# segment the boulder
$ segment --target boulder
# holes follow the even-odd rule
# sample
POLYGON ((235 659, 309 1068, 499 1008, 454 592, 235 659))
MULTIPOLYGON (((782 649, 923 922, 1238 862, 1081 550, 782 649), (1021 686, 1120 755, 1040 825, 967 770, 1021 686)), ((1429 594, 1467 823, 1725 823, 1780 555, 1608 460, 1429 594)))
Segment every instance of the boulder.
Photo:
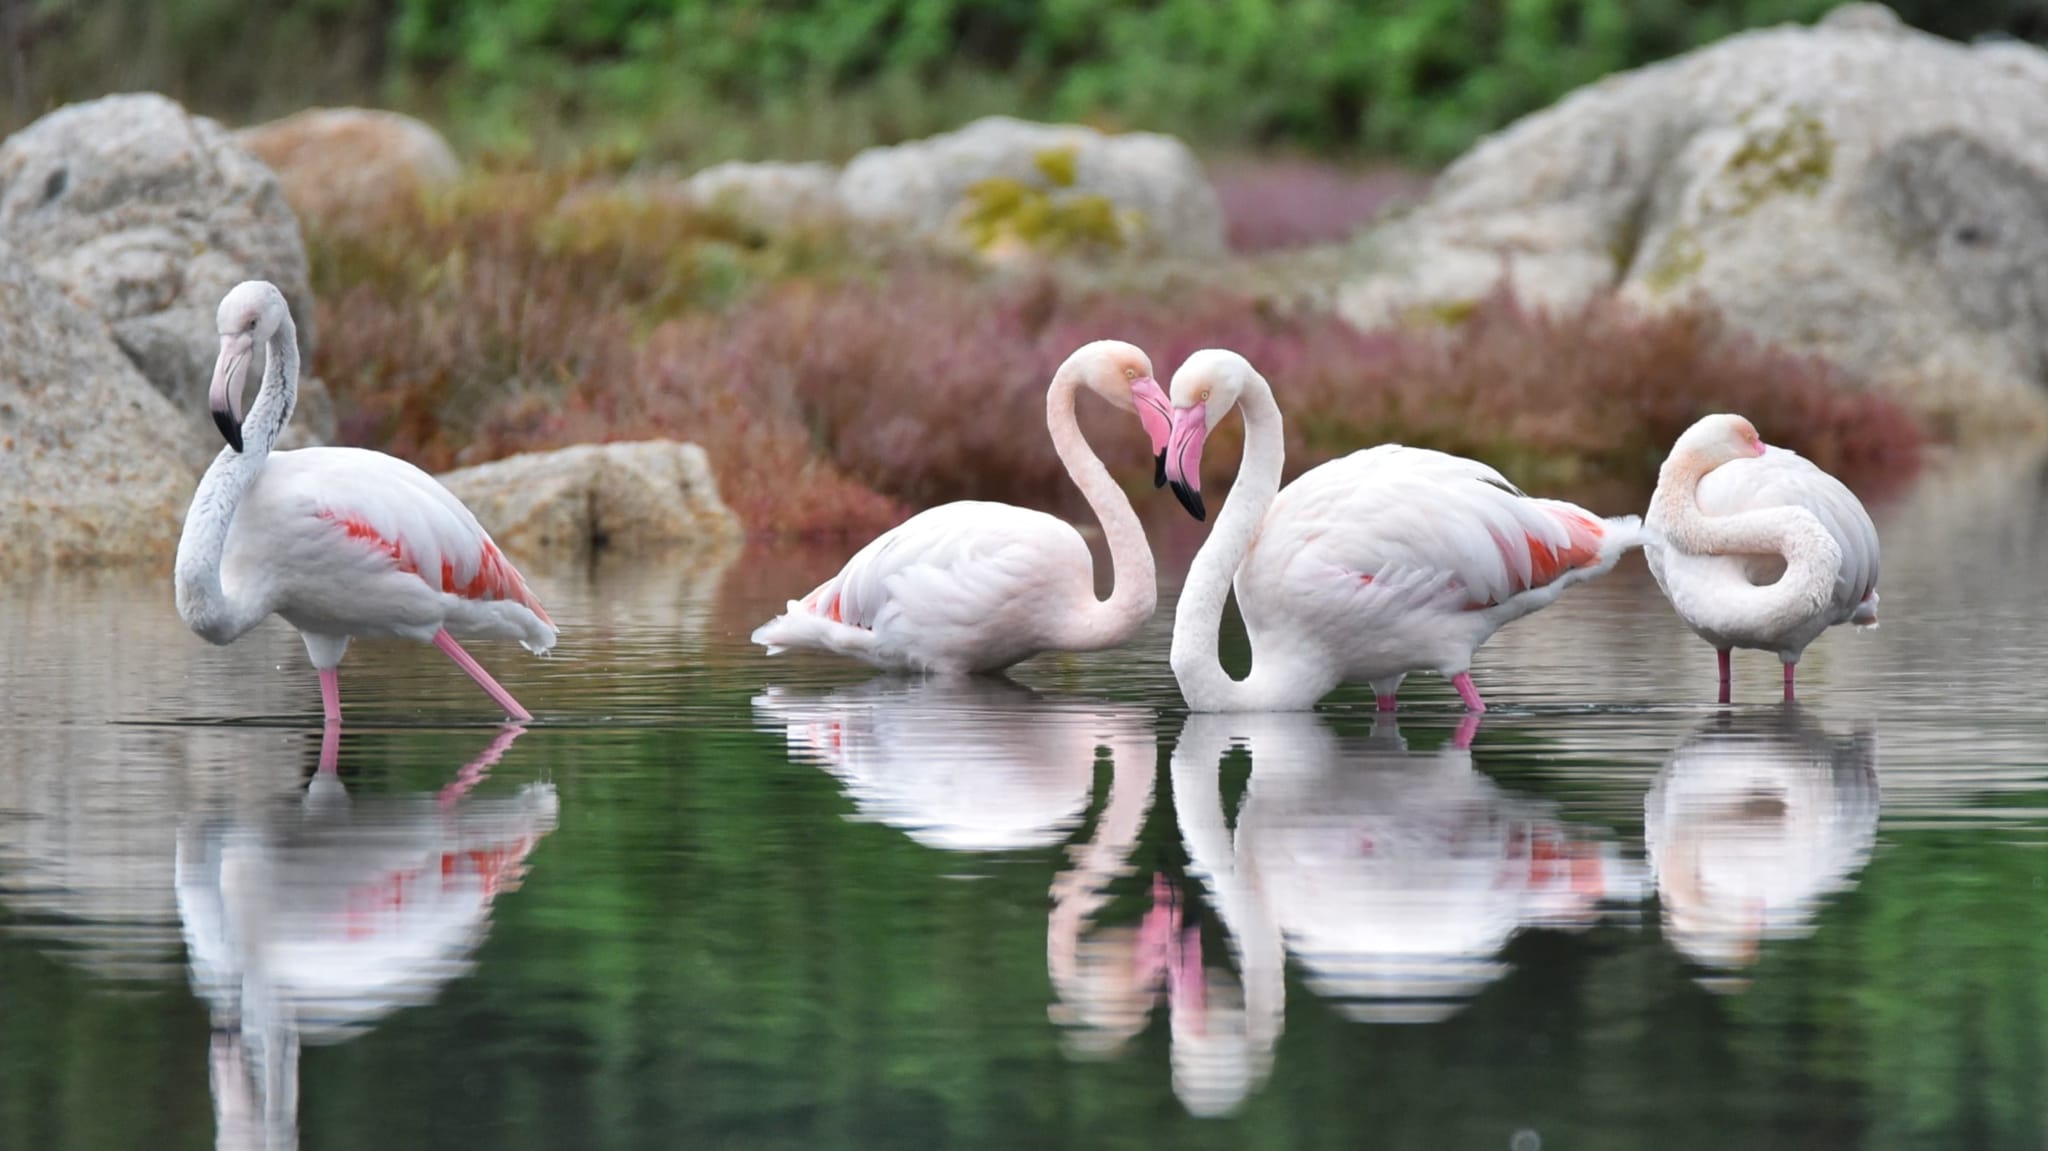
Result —
MULTIPOLYGON (((144 376, 184 414, 191 462, 204 461, 218 445, 203 399, 219 344, 213 321, 219 301, 238 281, 268 278, 284 292, 297 322, 303 363, 311 364, 315 312, 298 225, 274 175, 213 120, 193 116, 162 95, 115 95, 58 109, 0 143, 0 234, 16 255, 101 318, 144 376)), ((332 436, 331 407, 318 380, 301 379, 304 414, 294 421, 298 442, 332 436)))
POLYGON ((445 474, 438 478, 473 511, 498 544, 517 556, 586 555, 600 550, 626 554, 652 554, 673 548, 724 545, 741 535, 739 522, 721 500, 705 452, 695 444, 658 440, 578 446, 554 451, 523 454, 445 474))
POLYGON ((1360 327, 1458 316, 1505 279, 1523 299, 1558 308, 1613 289, 1648 307, 1711 306, 1759 337, 1826 356, 1948 426, 2040 421, 2048 373, 2048 54, 2021 43, 1962 45, 1909 29, 1880 4, 1853 4, 1810 27, 1784 26, 1738 35, 1661 64, 1607 78, 1485 140, 1443 174, 1423 205, 1368 239, 1364 264, 1338 294, 1338 309, 1360 327))
POLYGON ((1082 126, 1044 124, 997 116, 978 120, 954 132, 858 154, 841 173, 836 191, 843 210, 856 221, 901 228, 916 236, 990 252, 1097 240, 1140 253, 1210 258, 1225 251, 1225 225, 1218 199, 1192 152, 1176 138, 1152 133, 1107 134, 1082 126))
POLYGON ((181 416, 138 372, 101 323, 17 258, 0 241, 0 526, 0 570, 51 564, 76 565, 167 558, 174 550, 193 483, 192 473, 163 430, 181 426, 181 416))
POLYGON ((823 163, 729 162, 699 171, 679 184, 684 199, 693 205, 727 212, 748 225, 774 232, 833 219, 842 214, 837 194, 838 170, 823 163))
POLYGON ((417 202, 423 194, 455 183, 461 176, 461 165, 447 141, 430 125, 402 114, 362 108, 316 108, 236 132, 234 139, 272 169, 281 182, 285 197, 304 224, 350 230, 372 227, 393 212, 417 202))

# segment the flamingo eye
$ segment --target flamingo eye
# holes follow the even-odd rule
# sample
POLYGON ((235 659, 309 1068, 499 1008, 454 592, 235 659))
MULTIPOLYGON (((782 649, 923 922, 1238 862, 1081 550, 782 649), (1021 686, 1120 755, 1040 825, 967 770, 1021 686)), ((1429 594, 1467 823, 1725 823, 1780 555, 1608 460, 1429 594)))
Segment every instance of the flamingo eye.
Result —
POLYGON ((1134 368, 1126 366, 1123 370, 1127 381, 1135 381, 1138 374, 1134 368))

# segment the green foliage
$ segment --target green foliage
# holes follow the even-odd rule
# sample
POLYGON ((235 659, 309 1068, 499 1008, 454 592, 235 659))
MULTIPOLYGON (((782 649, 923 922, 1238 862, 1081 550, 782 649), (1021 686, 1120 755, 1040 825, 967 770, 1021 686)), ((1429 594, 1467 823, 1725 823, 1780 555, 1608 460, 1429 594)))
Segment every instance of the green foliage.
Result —
MULTIPOLYGON (((638 153, 705 161, 736 155, 824 155, 938 130, 993 110, 1157 128, 1209 143, 1379 152, 1438 162, 1468 147, 1476 137, 1613 71, 1659 59, 1746 28, 1818 18, 1835 0, 1227 0, 1052 0, 1038 5, 1016 0, 577 0, 283 0, 254 8, 227 0, 30 0, 0 9, 0 37, 24 46, 5 122, 21 123, 53 103, 123 89, 154 88, 233 120, 318 102, 382 102, 427 112, 468 145, 515 151, 598 140, 638 153)), ((2041 0, 1901 0, 1904 19, 1951 36, 2048 33, 2041 0)))

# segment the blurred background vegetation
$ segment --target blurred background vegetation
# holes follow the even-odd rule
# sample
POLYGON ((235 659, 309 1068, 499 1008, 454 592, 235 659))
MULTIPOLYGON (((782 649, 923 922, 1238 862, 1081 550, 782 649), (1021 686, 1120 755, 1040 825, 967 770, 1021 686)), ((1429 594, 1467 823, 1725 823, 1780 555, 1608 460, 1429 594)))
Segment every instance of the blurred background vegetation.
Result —
MULTIPOLYGON (((841 158, 866 145, 928 134, 989 111, 1174 132, 1207 149, 1299 150, 1442 163, 1483 134, 1615 70, 1655 60, 1745 28, 1819 18, 1836 0, 1118 0, 376 0, 281 0, 257 6, 234 0, 0 0, 7 131, 61 103, 114 91, 152 89, 235 124, 316 104, 375 103, 425 115, 466 149, 527 154, 564 148, 691 163, 731 158, 841 158)), ((1907 23, 1953 38, 2048 35, 2048 0, 1894 0, 1907 23)))

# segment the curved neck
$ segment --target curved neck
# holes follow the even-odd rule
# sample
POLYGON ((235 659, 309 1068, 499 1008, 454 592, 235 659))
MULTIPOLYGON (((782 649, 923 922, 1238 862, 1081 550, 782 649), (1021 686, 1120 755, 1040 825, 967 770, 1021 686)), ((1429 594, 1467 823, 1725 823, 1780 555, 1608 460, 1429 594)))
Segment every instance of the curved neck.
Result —
POLYGON ((1101 525, 1111 558, 1113 587, 1107 600, 1090 602, 1069 624, 1072 634, 1060 644, 1067 650, 1092 650, 1114 646, 1129 638, 1150 618, 1157 606, 1156 564, 1141 523, 1129 499, 1094 452, 1079 429, 1075 408, 1080 373, 1064 370, 1056 375, 1047 392, 1047 425, 1056 452, 1101 525))
POLYGON ((179 614, 194 631, 213 643, 227 643, 257 625, 269 614, 269 604, 254 594, 231 597, 224 589, 220 571, 226 543, 239 502, 262 469, 294 406, 299 363, 294 324, 287 315, 266 347, 265 368, 259 393, 244 421, 244 451, 224 447, 202 477, 186 517, 175 560, 174 583, 179 614))
POLYGON ((1840 544, 1814 514, 1798 506, 1780 506, 1724 515, 1708 515, 1698 505, 1698 486, 1712 469, 1689 459, 1672 458, 1662 467, 1651 511, 1668 545, 1679 552, 1697 556, 1778 556, 1786 563, 1784 574, 1774 583, 1759 585, 1731 576, 1687 606, 1693 624, 1716 633, 1771 631, 1803 621, 1822 609, 1831 596, 1842 558, 1840 544))
POLYGON ((1232 581, 1279 490, 1285 452, 1281 415, 1265 380, 1254 373, 1238 401, 1245 423, 1245 445, 1239 472, 1210 535, 1196 555, 1176 608, 1170 662, 1187 705, 1195 711, 1250 710, 1287 707, 1290 700, 1298 705, 1305 692, 1309 704, 1333 687, 1314 674, 1294 675, 1254 649, 1252 671, 1244 681, 1232 680, 1220 664, 1219 632, 1232 581))
POLYGON ((1141 733, 1110 740, 1113 773, 1108 796, 1099 815, 1093 837, 1075 853, 1073 868, 1056 876, 1050 892, 1052 909, 1048 919, 1047 960, 1049 976, 1061 1000, 1072 1002, 1081 995, 1080 943, 1097 913, 1108 901, 1108 884, 1118 876, 1127 873, 1126 859, 1137 843, 1153 800, 1156 771, 1156 743, 1149 727, 1141 733))

